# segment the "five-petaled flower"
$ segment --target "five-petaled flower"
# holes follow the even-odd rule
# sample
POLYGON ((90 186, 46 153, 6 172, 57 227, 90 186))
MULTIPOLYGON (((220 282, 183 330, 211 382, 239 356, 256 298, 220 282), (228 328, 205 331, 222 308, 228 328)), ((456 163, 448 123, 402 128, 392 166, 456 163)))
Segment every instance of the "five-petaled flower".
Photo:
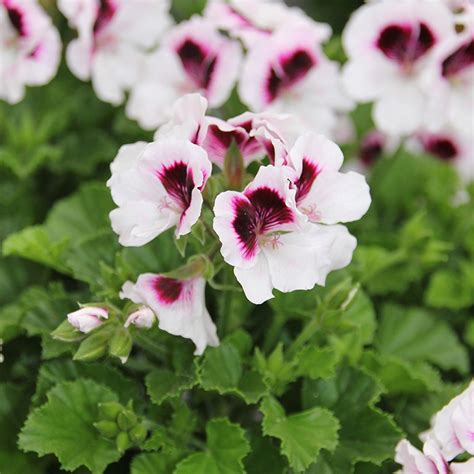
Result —
POLYGON ((153 129, 166 121, 170 117, 172 106, 176 99, 187 93, 200 92, 208 99, 210 106, 217 107, 221 105, 228 99, 238 74, 241 57, 241 49, 239 43, 228 38, 220 33, 213 24, 203 18, 195 17, 170 30, 161 46, 147 57, 139 79, 134 85, 126 110, 129 117, 135 119, 144 129, 153 129))
POLYGON ((344 226, 329 226, 308 222, 307 217, 297 209, 296 196, 298 191, 294 183, 298 180, 295 171, 287 166, 268 166, 260 168, 255 178, 242 192, 226 191, 217 196, 214 208, 214 228, 222 243, 221 252, 226 262, 234 267, 234 273, 249 300, 257 305, 273 297, 272 288, 285 292, 313 288, 315 284, 324 284, 327 274, 331 271, 345 266, 350 262, 356 242, 344 226))
POLYGON ((455 34, 453 15, 444 4, 423 0, 389 0, 361 6, 352 16, 343 33, 343 44, 349 59, 343 71, 343 79, 347 90, 353 99, 364 102, 374 101, 373 117, 378 129, 389 134, 408 134, 414 132, 427 120, 427 100, 424 89, 420 83, 422 74, 436 46, 446 39, 455 34))
POLYGON ((95 91, 101 100, 117 105, 124 101, 125 93, 138 79, 144 55, 147 50, 155 45, 172 23, 169 11, 169 0, 133 0, 58 0, 58 7, 67 18, 71 27, 77 30, 79 36, 69 44, 66 53, 67 64, 72 72, 81 80, 91 80, 95 91))
POLYGON ((0 0, 0 98, 10 103, 18 103, 25 95, 25 86, 36 86, 46 84, 54 77, 60 61, 61 43, 59 34, 48 16, 36 0, 0 0))
POLYGON ((253 111, 259 112, 265 110, 283 113, 291 112, 301 121, 304 126, 329 136, 334 133, 338 120, 338 114, 350 110, 353 106, 352 102, 346 95, 342 87, 338 65, 325 56, 320 46, 321 36, 312 28, 291 25, 278 30, 268 38, 258 41, 250 48, 244 63, 239 84, 239 94, 243 102, 253 111))
POLYGON ((136 283, 126 282, 123 286, 120 297, 129 299, 138 304, 145 304, 156 314, 159 328, 171 334, 191 339, 196 346, 195 355, 201 355, 207 346, 216 346, 220 343, 216 334, 216 328, 209 314, 205 304, 205 279, 200 276, 182 280, 168 277, 163 275, 147 273, 139 276, 136 283))
POLYGON ((120 244, 127 246, 141 246, 152 240, 167 229, 176 226, 176 238, 189 232, 200 216, 203 199, 201 193, 212 170, 212 166, 205 151, 200 147, 187 140, 170 137, 148 144, 141 142, 121 148, 115 162, 111 165, 112 175, 108 182, 114 201, 119 206, 110 213, 112 228, 119 236, 120 244))

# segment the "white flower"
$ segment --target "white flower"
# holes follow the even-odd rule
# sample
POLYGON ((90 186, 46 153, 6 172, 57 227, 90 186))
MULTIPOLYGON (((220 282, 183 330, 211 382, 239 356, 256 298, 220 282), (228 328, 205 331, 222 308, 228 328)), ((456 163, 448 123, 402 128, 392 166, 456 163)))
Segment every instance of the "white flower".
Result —
POLYGON ((474 380, 465 391, 453 399, 441 410, 435 415, 432 424, 432 429, 424 436, 433 438, 438 442, 445 457, 449 460, 464 452, 474 455, 474 380))
POLYGON ((126 145, 120 149, 116 162, 111 164, 112 176, 108 182, 114 201, 119 207, 110 213, 112 228, 119 236, 119 242, 126 246, 142 246, 169 228, 176 226, 176 237, 189 233, 192 226, 199 218, 203 201, 201 193, 212 170, 212 166, 204 150, 186 139, 164 138, 147 145, 139 142, 133 145, 126 145))
POLYGON ((0 98, 12 104, 19 102, 25 95, 25 86, 34 86, 46 84, 53 78, 56 73, 60 59, 61 43, 59 35, 48 16, 41 7, 36 0, 2 0, 0 6, 0 98))
POLYGON ((103 320, 108 318, 108 313, 107 309, 100 307, 88 306, 84 306, 78 310, 67 315, 68 322, 81 332, 88 333, 97 327, 103 324, 103 320))
POLYGON ((395 461, 402 465, 402 469, 400 472, 403 474, 446 474, 450 473, 447 461, 443 457, 436 443, 432 441, 427 441, 423 447, 423 453, 414 447, 406 440, 401 440, 396 447, 396 452, 395 461))
POLYGON ((257 42, 250 48, 244 64, 238 88, 241 100, 253 111, 258 112, 266 110, 281 113, 291 113, 303 122, 305 127, 330 136, 334 132, 338 121, 338 113, 352 109, 352 103, 344 93, 339 73, 339 66, 325 56, 320 47, 320 38, 310 29, 288 26, 278 30, 264 41, 257 42))
POLYGON ((407 143, 407 147, 417 152, 422 152, 430 154, 437 158, 453 165, 457 170, 463 182, 468 182, 474 179, 474 136, 464 136, 452 129, 445 130, 436 132, 421 131, 414 135, 407 143))
POLYGON ((431 131, 437 131, 449 127, 468 137, 473 135, 473 128, 472 113, 474 109, 474 28, 471 29, 455 37, 449 39, 441 43, 434 53, 431 61, 422 77, 422 84, 428 95, 428 118, 425 122, 426 127, 431 131))
POLYGON ((153 312, 149 307, 143 307, 135 311, 128 316, 126 321, 123 327, 128 328, 132 324, 139 328, 151 328, 156 318, 155 314, 153 312))
POLYGON ((125 93, 138 78, 142 64, 143 56, 147 49, 154 46, 171 24, 171 18, 168 13, 170 0, 58 0, 58 7, 67 18, 71 27, 76 28, 79 36, 69 44, 66 53, 67 64, 72 72, 81 80, 91 80, 96 94, 102 100, 117 105, 124 101, 125 93))
POLYGON ((305 217, 297 210, 295 198, 296 190, 291 185, 290 176, 294 177, 294 171, 287 167, 270 166, 260 168, 255 178, 242 192, 226 191, 217 196, 214 208, 214 228, 218 235, 222 244, 221 252, 226 262, 234 267, 234 273, 249 300, 257 305, 273 297, 272 288, 287 292, 299 289, 310 289, 316 284, 324 284, 326 276, 330 271, 346 266, 350 261, 356 242, 344 226, 329 226, 307 223, 305 217))
POLYGON ((233 140, 242 156, 246 166, 252 161, 262 159, 266 154, 272 163, 285 163, 287 152, 286 148, 294 143, 298 134, 304 129, 299 121, 288 115, 268 112, 255 113, 247 112, 226 121, 215 117, 206 116, 207 100, 196 92, 182 97, 174 103, 170 120, 161 126, 155 133, 155 140, 165 137, 187 138, 192 142, 204 148, 212 162, 223 168, 225 156, 233 140))
POLYGON ((323 136, 312 133, 307 133, 298 139, 289 154, 289 161, 295 170, 295 177, 293 181, 296 188, 296 205, 299 210, 308 217, 309 221, 331 225, 342 222, 350 222, 360 219, 367 211, 371 202, 369 188, 363 175, 353 172, 343 173, 339 171, 343 162, 343 154, 338 146, 323 136))
POLYGON ((219 342, 216 333, 216 328, 205 306, 205 279, 200 277, 183 280, 173 279, 157 274, 146 273, 139 276, 136 283, 126 282, 123 286, 120 297, 129 299, 136 303, 146 305, 157 315, 159 328, 171 334, 191 339, 196 346, 195 355, 201 355, 207 346, 217 346, 219 342))
POLYGON ((316 22, 305 14, 301 9, 286 6, 284 2, 277 0, 231 0, 227 2, 223 0, 209 0, 203 15, 214 23, 221 29, 226 30, 233 36, 242 40, 246 47, 251 47, 257 41, 265 41, 271 33, 285 26, 291 25, 296 28, 301 27, 312 30, 323 41, 328 39, 332 33, 329 25, 316 22))
POLYGON ((239 43, 229 39, 218 31, 213 24, 200 17, 195 17, 188 21, 183 22, 171 30, 160 48, 147 57, 145 66, 133 88, 126 110, 128 116, 138 121, 143 128, 154 129, 170 118, 173 102, 184 94, 192 92, 200 92, 206 97, 211 107, 218 107, 228 99, 237 77, 241 59, 241 49, 239 43))
POLYGON ((426 118, 426 98, 420 82, 420 77, 425 68, 434 47, 454 34, 454 18, 449 9, 441 3, 424 0, 389 0, 361 6, 351 17, 343 33, 343 44, 349 59, 343 70, 343 78, 347 91, 353 99, 363 102, 374 101, 373 117, 377 127, 382 131, 391 135, 408 134, 418 129, 426 118))

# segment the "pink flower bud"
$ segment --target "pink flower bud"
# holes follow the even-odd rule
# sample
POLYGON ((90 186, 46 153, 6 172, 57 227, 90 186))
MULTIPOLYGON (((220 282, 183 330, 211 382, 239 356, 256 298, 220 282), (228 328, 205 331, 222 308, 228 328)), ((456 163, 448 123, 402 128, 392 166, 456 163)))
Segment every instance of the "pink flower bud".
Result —
POLYGON ((127 328, 132 324, 139 328, 151 328, 155 319, 155 315, 151 309, 145 306, 129 315, 124 325, 125 328, 127 328))
POLYGON ((70 324, 80 331, 80 332, 87 333, 91 331, 102 324, 104 322, 101 320, 108 318, 108 313, 107 309, 100 307, 87 306, 83 307, 76 311, 68 314, 67 318, 70 324))

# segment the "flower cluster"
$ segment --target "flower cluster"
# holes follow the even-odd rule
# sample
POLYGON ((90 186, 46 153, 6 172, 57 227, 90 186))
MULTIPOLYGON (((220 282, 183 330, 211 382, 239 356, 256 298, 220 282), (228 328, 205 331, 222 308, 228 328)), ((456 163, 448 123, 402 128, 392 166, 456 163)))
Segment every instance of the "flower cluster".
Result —
POLYGON ((36 86, 45 84, 51 80, 56 73, 60 59, 61 43, 59 35, 48 16, 36 0, 0 0, 0 98, 10 103, 18 103, 25 95, 25 86, 36 86))
POLYGON ((464 462, 450 462, 460 455, 466 453, 474 455, 474 380, 465 391, 453 399, 433 417, 431 429, 420 436, 424 442, 423 451, 419 451, 406 440, 401 440, 397 447, 395 460, 403 466, 401 473, 408 474, 466 474, 474 470, 474 456, 464 462))
MULTIPOLYGON (((427 0, 407 0, 401 1, 387 0, 364 5, 353 14, 343 33, 343 44, 349 59, 343 70, 343 81, 349 96, 358 102, 373 102, 373 119, 377 127, 383 134, 395 137, 410 136, 409 145, 455 165, 465 181, 472 179, 474 171, 474 144, 472 140, 472 111, 474 107, 474 24, 472 20, 472 4, 466 1, 452 2, 435 2, 427 0)), ((365 158, 361 152, 362 163, 365 158)))
MULTIPOLYGON (((173 227, 176 239, 188 234, 199 220, 208 228, 208 238, 219 244, 224 261, 234 268, 234 273, 248 299, 256 305, 273 297, 273 289, 285 292, 322 285, 330 271, 346 266, 350 261, 357 241, 341 223, 357 220, 366 212, 370 204, 369 189, 362 175, 353 172, 340 173, 343 156, 338 146, 323 136, 310 131, 296 137, 292 118, 282 115, 248 112, 227 121, 206 115, 207 99, 197 94, 190 94, 175 102, 172 119, 158 130, 152 143, 140 142, 122 147, 111 166, 112 175, 108 183, 117 207, 110 214, 113 229, 119 236, 120 244, 127 246, 141 246, 173 227), (202 212, 203 204, 213 211, 212 229, 202 212), (254 178, 246 172, 246 166, 257 161, 260 165, 254 178), (214 199, 208 188, 211 180, 214 188, 223 190, 214 199)), ((152 325, 151 311, 156 315, 160 328, 170 333, 192 339, 196 345, 196 353, 201 354, 207 345, 218 345, 216 329, 205 306, 205 285, 204 266, 189 264, 193 267, 185 279, 163 274, 142 274, 135 283, 126 282, 120 296, 146 307, 128 317, 127 323, 143 327, 152 325)), ((215 259, 215 250, 205 258, 215 259)))

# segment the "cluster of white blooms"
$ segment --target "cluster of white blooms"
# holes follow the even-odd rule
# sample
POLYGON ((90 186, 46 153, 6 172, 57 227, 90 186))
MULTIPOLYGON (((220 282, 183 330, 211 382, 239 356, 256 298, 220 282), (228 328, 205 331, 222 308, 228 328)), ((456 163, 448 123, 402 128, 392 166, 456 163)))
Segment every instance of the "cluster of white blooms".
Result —
POLYGON ((5 100, 10 103, 18 103, 25 95, 25 86, 35 86, 46 84, 55 76, 60 59, 61 45, 59 34, 48 16, 41 7, 36 0, 0 0, 0 99, 5 100))
POLYGON ((447 2, 440 0, 384 0, 372 2, 359 8, 351 17, 343 33, 343 44, 349 60, 343 68, 343 80, 346 90, 352 99, 361 102, 373 102, 373 120, 380 132, 376 141, 373 133, 362 146, 361 161, 367 166, 377 154, 396 139, 408 137, 408 147, 431 154, 439 158, 453 163, 464 180, 469 181, 474 177, 474 7, 466 0, 447 2))
MULTIPOLYGON (((176 239, 190 233, 193 225, 201 219, 204 200, 214 213, 213 233, 208 236, 220 244, 223 260, 234 268, 234 273, 248 299, 257 305, 273 297, 272 289, 287 292, 323 285, 329 272, 349 264, 357 241, 341 223, 357 220, 367 211, 371 201, 368 187, 363 176, 354 172, 340 173, 343 156, 338 146, 322 135, 311 132, 295 135, 295 122, 288 116, 266 112, 260 113, 246 112, 227 121, 206 115, 207 99, 196 93, 182 97, 174 105, 171 119, 158 130, 152 143, 140 142, 123 146, 111 166, 112 175, 108 183, 117 207, 110 214, 112 226, 123 246, 142 246, 169 229, 174 227, 176 239), (221 178, 230 156, 237 157, 234 175, 225 173, 227 190, 233 180, 241 185, 247 164, 258 161, 261 166, 247 187, 221 191, 214 200, 205 192, 208 181, 221 178)), ((161 274, 142 274, 135 283, 125 282, 120 296, 146 307, 129 316, 127 323, 147 328, 152 322, 149 309, 155 314, 162 330, 194 340, 197 355, 202 353, 206 346, 218 344, 215 327, 206 308, 204 295, 205 279, 201 272, 195 272, 187 278, 180 279, 161 274)))
POLYGON ((406 440, 401 440, 397 447, 395 460, 402 465, 401 474, 466 474, 474 472, 474 457, 462 462, 452 462, 456 457, 465 453, 474 456, 474 381, 473 381, 465 391, 453 399, 433 417, 431 429, 419 436, 424 443, 423 451, 419 451, 406 440))

